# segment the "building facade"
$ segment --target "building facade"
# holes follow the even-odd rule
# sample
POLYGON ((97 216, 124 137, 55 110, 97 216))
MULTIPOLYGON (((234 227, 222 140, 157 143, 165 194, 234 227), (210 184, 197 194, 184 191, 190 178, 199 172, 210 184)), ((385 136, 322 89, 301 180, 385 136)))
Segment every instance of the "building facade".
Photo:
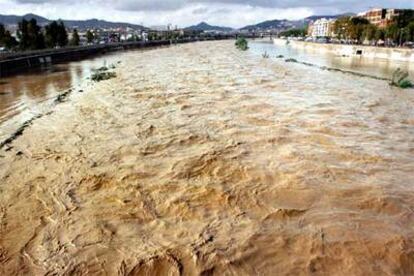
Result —
POLYGON ((394 18, 400 15, 404 10, 398 9, 386 9, 376 8, 360 14, 358 16, 362 17, 366 19, 372 24, 378 26, 376 27, 384 28, 388 26, 393 22, 394 18))
POLYGON ((308 26, 308 34, 313 37, 333 37, 334 35, 334 28, 335 20, 331 19, 322 18, 317 20, 308 26))

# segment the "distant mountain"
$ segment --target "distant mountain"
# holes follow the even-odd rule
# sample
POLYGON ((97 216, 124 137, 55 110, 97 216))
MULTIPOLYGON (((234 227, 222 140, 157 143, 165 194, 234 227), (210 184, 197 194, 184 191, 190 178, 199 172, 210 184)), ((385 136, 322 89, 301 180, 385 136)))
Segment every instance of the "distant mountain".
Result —
POLYGON ((299 28, 304 26, 306 21, 302 20, 294 21, 287 20, 283 19, 285 20, 272 20, 266 21, 253 25, 249 25, 242 28, 239 30, 268 30, 270 29, 279 30, 291 28, 299 28))
POLYGON ((186 30, 199 31, 210 31, 227 32, 232 31, 233 29, 228 27, 216 26, 210 25, 205 22, 202 22, 197 25, 194 25, 186 28, 186 30))
POLYGON ((44 25, 49 23, 50 21, 47 19, 43 17, 33 14, 27 14, 23 16, 9 15, 1 15, 0 13, 0 23, 2 23, 4 25, 17 25, 18 23, 19 22, 24 19, 29 20, 33 18, 36 19, 39 25, 44 25))
POLYGON ((320 15, 322 16, 317 15, 308 17, 301 20, 293 20, 295 21, 283 19, 284 20, 271 20, 262 22, 254 25, 250 25, 242 28, 239 30, 285 30, 295 28, 302 28, 306 26, 309 22, 312 22, 322 18, 333 19, 339 18, 340 17, 353 15, 355 14, 349 13, 345 13, 347 14, 329 15, 320 15))
POLYGON ((93 19, 89 19, 91 20, 63 20, 63 21, 65 25, 66 26, 70 28, 87 29, 102 28, 106 29, 113 28, 121 28, 126 29, 124 28, 139 29, 147 29, 146 27, 139 25, 127 23, 117 22, 111 22, 103 20, 93 19))
MULTIPOLYGON (((88 20, 62 20, 67 28, 76 28, 80 30, 99 28, 122 28, 143 29, 147 29, 141 25, 131 24, 130 23, 112 22, 95 19, 88 20)), ((9 15, 0 15, 0 23, 7 25, 16 25, 23 19, 29 20, 33 18, 37 20, 38 24, 43 26, 48 24, 53 21, 43 17, 33 14, 28 14, 23 16, 9 15)))

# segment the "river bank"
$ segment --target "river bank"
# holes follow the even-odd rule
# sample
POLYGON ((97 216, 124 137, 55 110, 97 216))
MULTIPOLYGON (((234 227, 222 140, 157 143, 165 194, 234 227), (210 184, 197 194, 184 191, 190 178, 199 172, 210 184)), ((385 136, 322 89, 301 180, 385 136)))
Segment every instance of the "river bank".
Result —
POLYGON ((73 93, 52 113, 38 119, 4 150, 0 151, 0 275, 22 274, 161 275, 235 274, 296 275, 343 275, 414 274, 414 191, 413 187, 414 155, 414 95, 412 91, 390 88, 385 81, 364 78, 260 58, 251 53, 236 50, 232 41, 187 44, 124 55, 116 69, 117 78, 97 83, 86 81, 80 86, 82 93, 73 93))
MULTIPOLYGON (((361 57, 373 59, 382 59, 392 61, 398 61, 414 63, 414 50, 410 49, 394 48, 378 47, 359 45, 351 45, 333 44, 319 43, 300 41, 293 40, 289 40, 289 46, 297 48, 303 48, 320 51, 320 52, 325 53, 326 52, 341 56, 361 57)), ((275 45, 285 45, 287 42, 287 40, 275 38, 273 41, 275 45)))

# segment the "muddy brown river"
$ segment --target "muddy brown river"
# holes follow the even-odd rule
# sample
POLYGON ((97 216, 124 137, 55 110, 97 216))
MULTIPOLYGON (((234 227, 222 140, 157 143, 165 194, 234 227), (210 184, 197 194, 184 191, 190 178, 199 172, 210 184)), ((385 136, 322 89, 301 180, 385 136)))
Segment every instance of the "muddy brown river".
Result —
POLYGON ((414 275, 414 90, 393 89, 384 81, 324 70, 272 59, 263 59, 260 55, 236 50, 233 41, 195 43, 141 52, 129 52, 117 57, 117 78, 97 83, 81 78, 65 101, 47 108, 43 116, 32 122, 24 132, 0 151, 0 275, 414 275))

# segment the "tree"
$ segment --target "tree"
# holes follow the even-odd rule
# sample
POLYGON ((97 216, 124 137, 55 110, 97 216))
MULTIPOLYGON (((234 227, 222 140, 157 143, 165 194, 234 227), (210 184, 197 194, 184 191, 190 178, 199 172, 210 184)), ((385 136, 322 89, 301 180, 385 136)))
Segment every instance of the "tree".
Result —
POLYGON ((67 45, 68 43, 68 35, 65 27, 62 21, 58 22, 54 21, 45 27, 45 34, 46 32, 45 38, 46 44, 49 48, 53 48, 59 46, 59 47, 63 47, 67 45))
POLYGON ((0 24, 0 40, 5 36, 6 30, 3 24, 0 24))
POLYGON ((398 24, 390 24, 385 30, 385 38, 395 43, 397 43, 399 40, 400 35, 400 31, 397 25, 398 24))
POLYGON ((4 47, 8 49, 11 49, 17 46, 18 44, 16 40, 11 34, 8 30, 6 30, 3 24, 0 24, 0 47, 4 47))
POLYGON ((79 46, 80 39, 79 36, 77 29, 74 29, 73 33, 72 34, 72 38, 70 42, 70 45, 75 46, 79 46))
POLYGON ((413 42, 414 40, 414 20, 408 24, 406 28, 407 30, 408 36, 407 40, 413 42))
POLYGON ((248 41, 243 37, 238 37, 236 41, 235 46, 240 50, 245 51, 249 49, 248 45, 248 41))
POLYGON ((407 26, 412 22, 414 22, 414 10, 404 10, 402 11, 401 11, 400 15, 395 18, 394 21, 398 28, 403 28, 407 26))
POLYGON ((290 37, 302 37, 306 36, 307 30, 306 28, 294 28, 280 33, 279 36, 290 37))
POLYGON ((363 38, 366 40, 371 41, 375 40, 376 34, 378 29, 375 25, 371 24, 367 24, 369 25, 364 26, 363 34, 363 38))
POLYGON ((375 37, 374 37, 377 42, 380 40, 385 41, 385 33, 384 29, 380 29, 378 27, 375 33, 375 37))
POLYGON ((348 34, 348 28, 350 20, 350 17, 342 17, 338 19, 337 19, 334 24, 334 32, 340 40, 341 39, 349 39, 348 34))
POLYGON ((348 32, 349 38, 357 42, 357 43, 361 43, 363 39, 363 35, 365 27, 370 24, 368 20, 364 18, 358 17, 352 17, 349 21, 348 32))
POLYGON ((66 30, 66 28, 63 22, 61 21, 60 20, 59 24, 57 40, 58 46, 63 47, 67 45, 69 41, 68 40, 68 34, 66 30))
POLYGON ((18 25, 18 30, 17 34, 20 42, 20 45, 19 45, 22 50, 30 50, 41 49, 45 48, 45 41, 43 33, 41 32, 41 28, 37 25, 37 21, 35 19, 31 19, 30 21, 23 19, 18 25))
POLYGON ((363 39, 367 36, 371 37, 375 36, 373 30, 369 30, 369 34, 367 29, 373 27, 369 27, 370 23, 367 19, 359 17, 342 17, 337 20, 334 25, 334 31, 337 35, 339 39, 349 39, 354 41, 358 43, 362 43, 363 39))
POLYGON ((93 43, 93 42, 95 38, 93 33, 89 30, 88 30, 86 34, 86 38, 88 43, 93 43))

